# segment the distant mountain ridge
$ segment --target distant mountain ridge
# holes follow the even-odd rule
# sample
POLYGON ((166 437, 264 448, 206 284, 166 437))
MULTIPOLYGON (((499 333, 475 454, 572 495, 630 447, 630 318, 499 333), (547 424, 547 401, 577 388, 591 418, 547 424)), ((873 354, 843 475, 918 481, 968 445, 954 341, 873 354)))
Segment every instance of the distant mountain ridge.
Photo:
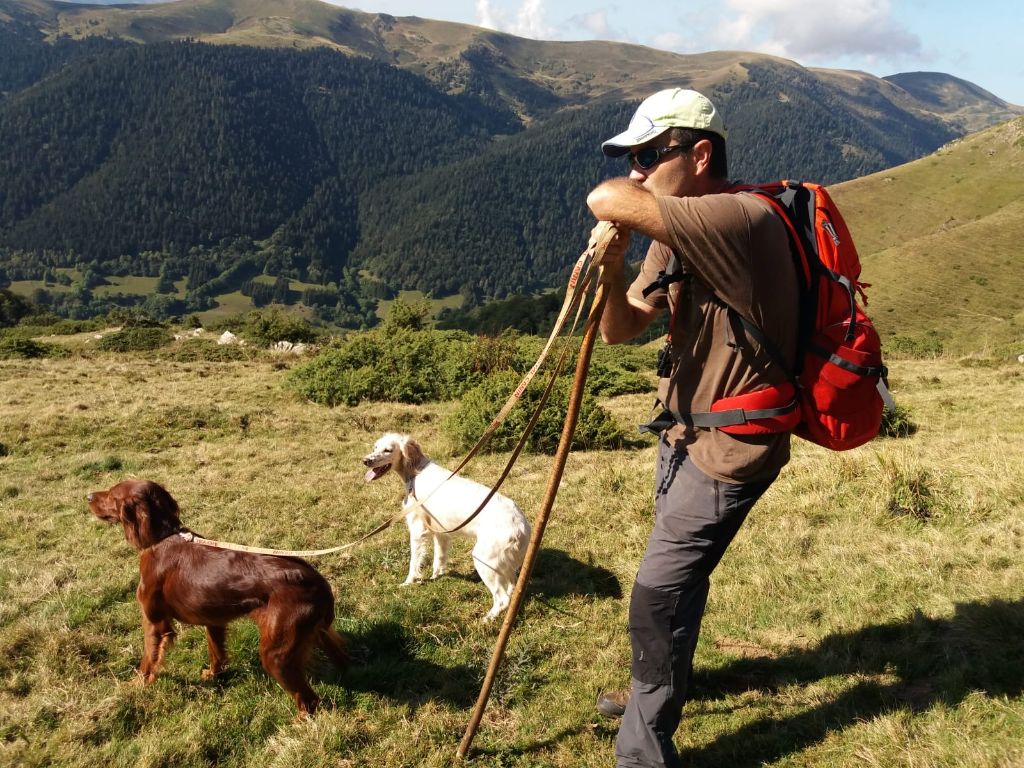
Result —
MULTIPOLYGON (((0 13, 35 25, 49 42, 65 35, 74 39, 97 36, 147 43, 188 38, 209 42, 274 47, 329 47, 351 55, 365 56, 427 76, 450 92, 485 91, 516 107, 525 119, 543 116, 555 109, 596 100, 640 98, 661 86, 682 83, 702 90, 744 76, 747 61, 803 69, 793 62, 760 54, 723 51, 698 54, 678 54, 632 44, 603 41, 564 42, 532 40, 465 24, 358 11, 314 0, 183 0, 156 4, 115 6, 74 5, 46 0, 1 0, 0 13)), ((975 85, 941 73, 908 73, 879 79, 862 72, 812 69, 804 70, 827 79, 839 75, 858 81, 845 107, 863 112, 865 99, 884 102, 912 114, 933 114, 963 134, 1024 113, 1024 106, 1011 105, 975 85), (880 80, 898 85, 898 90, 886 89, 880 80), (921 74, 929 75, 930 85, 921 86, 921 74)))
MULTIPOLYGON (((921 158, 975 127, 1024 112, 969 83, 936 73, 908 73, 883 79, 858 72, 808 69, 787 60, 755 54, 720 52, 687 56, 616 43, 547 43, 457 24, 352 11, 312 0, 193 0, 137 6, 79 6, 40 0, 0 0, 0 147, 0 254, 0 279, 31 280, 74 265, 86 284, 110 274, 188 278, 185 300, 160 304, 164 311, 193 311, 265 274, 325 287, 315 295, 326 320, 363 323, 370 298, 410 287, 440 296, 461 293, 470 303, 558 285, 591 224, 583 197, 598 180, 626 169, 600 156, 599 142, 627 122, 639 96, 671 83, 701 88, 714 98, 730 123, 730 175, 752 182, 793 176, 833 184, 921 158)), ((104 309, 83 285, 61 311, 88 313, 104 309)))

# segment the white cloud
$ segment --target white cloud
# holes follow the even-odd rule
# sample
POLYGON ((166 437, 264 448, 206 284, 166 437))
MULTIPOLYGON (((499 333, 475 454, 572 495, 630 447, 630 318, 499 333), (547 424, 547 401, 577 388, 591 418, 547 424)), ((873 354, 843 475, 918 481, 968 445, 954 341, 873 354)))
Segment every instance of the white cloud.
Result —
POLYGON ((507 16, 503 9, 494 7, 490 0, 475 0, 476 24, 480 26, 534 39, 552 39, 555 35, 554 31, 545 24, 543 0, 524 0, 516 12, 514 21, 509 21, 507 16))
POLYGON ((491 29, 500 29, 499 20, 500 12, 495 11, 491 6, 490 0, 476 0, 475 4, 476 18, 477 25, 491 29))
POLYGON ((516 22, 509 31, 519 36, 537 39, 544 39, 549 38, 553 35, 544 22, 544 15, 543 0, 524 0, 517 14, 516 22))
POLYGON ((815 60, 834 61, 838 58, 853 57, 871 59, 899 60, 920 59, 922 55, 920 39, 896 21, 891 15, 889 0, 844 0, 838 3, 809 0, 725 0, 725 5, 733 14, 730 19, 721 22, 713 32, 715 44, 724 49, 754 50, 795 59, 806 64, 815 60))
POLYGON ((687 39, 682 35, 675 32, 668 31, 656 34, 651 38, 650 45, 655 48, 668 51, 682 51, 687 47, 688 43, 687 39))
POLYGON ((599 9, 592 12, 571 17, 568 22, 584 29, 595 38, 604 40, 617 39, 617 35, 612 29, 609 23, 607 10, 603 9, 599 9))

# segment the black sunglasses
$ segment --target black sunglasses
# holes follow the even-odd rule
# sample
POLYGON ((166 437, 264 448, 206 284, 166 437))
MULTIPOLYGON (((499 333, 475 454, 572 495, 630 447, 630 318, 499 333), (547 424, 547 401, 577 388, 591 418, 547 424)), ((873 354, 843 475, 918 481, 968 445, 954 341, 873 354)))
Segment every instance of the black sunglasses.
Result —
POLYGON ((693 148, 694 144, 677 144, 660 148, 656 147, 646 147, 635 152, 629 153, 628 157, 631 164, 642 170, 649 170, 658 164, 664 156, 675 150, 688 151, 693 148))

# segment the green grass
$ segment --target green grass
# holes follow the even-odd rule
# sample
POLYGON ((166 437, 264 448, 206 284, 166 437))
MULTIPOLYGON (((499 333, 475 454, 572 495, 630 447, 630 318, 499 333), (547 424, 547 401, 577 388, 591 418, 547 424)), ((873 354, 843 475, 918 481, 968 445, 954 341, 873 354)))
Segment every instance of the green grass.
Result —
POLYGON ((23 297, 30 298, 35 290, 41 288, 54 293, 67 293, 71 291, 71 286, 67 286, 59 284, 47 284, 40 280, 20 280, 16 281, 11 281, 9 288, 11 292, 23 297))
POLYGON ((862 278, 870 284, 868 311, 885 340, 900 336, 911 346, 929 337, 940 339, 944 349, 957 353, 976 351, 1009 358, 1024 352, 1024 271, 1019 248, 1024 232, 1024 117, 957 140, 927 157, 902 166, 836 186, 833 191, 858 246, 864 269, 862 278))
MULTIPOLYGON (((310 549, 348 542, 397 510, 403 492, 396 481, 365 484, 360 459, 381 431, 411 431, 444 465, 457 463, 440 425, 454 404, 325 408, 300 401, 284 386, 288 364, 269 354, 238 362, 181 362, 92 351, 86 345, 63 359, 0 360, 0 766, 451 766, 498 631, 480 622, 490 598, 473 573, 467 541, 453 546, 451 577, 402 589, 408 554, 405 530, 394 528, 345 554, 314 560, 337 592, 337 627, 350 636, 355 662, 344 678, 317 659, 313 681, 325 704, 312 722, 294 723, 294 707, 259 666, 254 625, 241 621, 229 634, 230 674, 215 683, 199 680, 206 653, 201 629, 183 628, 161 679, 146 689, 131 684, 142 648, 135 588, 138 560, 119 531, 89 517, 84 494, 130 476, 164 483, 181 503, 183 521, 204 535, 256 545, 310 549)), ((944 357, 893 362, 892 387, 918 428, 908 439, 882 439, 840 455, 796 441, 793 460, 750 518, 716 574, 697 654, 694 696, 676 740, 689 766, 1015 766, 1024 763, 1024 556, 1024 413, 1019 407, 1024 366, 944 357)), ((469 764, 484 766, 606 766, 612 764, 615 726, 599 719, 592 708, 597 691, 628 682, 626 619, 630 586, 649 531, 653 446, 635 450, 571 454, 538 563, 469 764)), ((523 456, 503 488, 534 518, 551 468, 547 456, 523 456)), ((625 426, 644 419, 650 396, 625 395, 606 404, 625 426)), ((496 477, 507 456, 474 459, 466 474, 486 482, 496 477)))
MULTIPOLYGON (((131 295, 149 295, 154 294, 159 278, 155 277, 135 276, 109 276, 105 278, 109 285, 96 286, 93 290, 93 294, 98 297, 119 293, 131 295)), ((174 282, 177 297, 184 298, 187 280, 183 279, 174 282)))
POLYGON ((416 304, 424 300, 429 302, 431 315, 436 316, 441 310, 447 308, 456 309, 462 306, 462 297, 457 294, 439 299, 435 299, 421 291, 402 290, 398 292, 396 299, 382 299, 377 302, 377 316, 382 319, 386 318, 396 300, 402 301, 408 304, 416 304))

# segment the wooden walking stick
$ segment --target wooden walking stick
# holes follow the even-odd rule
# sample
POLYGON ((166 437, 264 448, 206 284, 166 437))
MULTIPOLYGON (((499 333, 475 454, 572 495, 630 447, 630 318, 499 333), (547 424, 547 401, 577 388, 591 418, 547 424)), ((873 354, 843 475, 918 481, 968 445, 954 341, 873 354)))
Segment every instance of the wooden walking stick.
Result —
POLYGON ((605 227, 592 244, 593 261, 598 264, 598 284, 588 317, 577 362, 574 380, 569 398, 567 415, 556 452, 543 503, 535 523, 524 559, 474 710, 456 754, 458 759, 464 758, 470 747, 481 720, 512 629, 524 597, 526 585, 529 579, 555 499, 570 448, 579 413, 594 342, 606 299, 604 287, 602 258, 607 247, 617 234, 615 227, 606 221, 605 227))

